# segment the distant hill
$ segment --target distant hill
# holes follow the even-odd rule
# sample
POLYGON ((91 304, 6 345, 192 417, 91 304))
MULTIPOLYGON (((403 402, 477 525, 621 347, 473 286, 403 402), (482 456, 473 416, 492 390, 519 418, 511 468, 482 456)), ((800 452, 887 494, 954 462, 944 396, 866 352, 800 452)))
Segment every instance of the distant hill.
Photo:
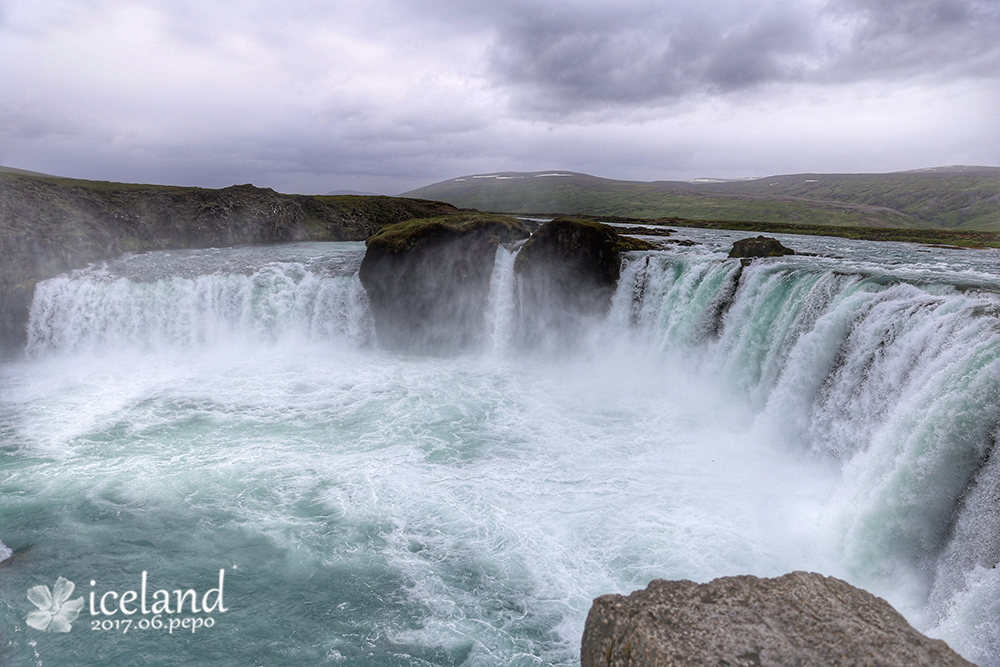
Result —
POLYGON ((698 179, 689 182, 667 181, 645 182, 606 179, 579 173, 555 170, 542 172, 500 172, 459 177, 407 192, 402 195, 444 201, 459 207, 506 213, 557 213, 656 219, 665 217, 809 224, 1000 231, 1000 167, 953 166, 883 174, 800 174, 736 180, 698 179))
POLYGON ((326 196, 382 196, 372 192, 367 191, 347 190, 337 190, 326 193, 325 197, 326 196))
POLYGON ((10 167, 0 165, 0 173, 6 173, 19 175, 34 176, 50 178, 59 178, 57 177, 42 173, 10 167))

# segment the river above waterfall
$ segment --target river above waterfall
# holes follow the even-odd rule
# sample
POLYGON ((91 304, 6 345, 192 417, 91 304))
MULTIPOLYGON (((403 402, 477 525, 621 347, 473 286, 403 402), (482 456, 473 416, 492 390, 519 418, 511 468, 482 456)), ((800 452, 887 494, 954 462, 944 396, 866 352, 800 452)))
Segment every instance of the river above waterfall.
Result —
POLYGON ((628 255, 608 315, 576 340, 543 349, 523 347, 517 338, 518 294, 511 247, 498 249, 481 350, 435 356, 395 354, 380 349, 357 272, 365 245, 312 243, 136 254, 43 282, 37 287, 24 358, 0 364, 0 540, 12 553, 0 565, 0 663, 15 665, 575 665, 589 603, 597 595, 641 589, 653 578, 705 580, 736 573, 773 576, 800 569, 837 576, 886 598, 917 627, 983 666, 1000 664, 1000 516, 1000 462, 993 452, 1000 420, 1000 269, 997 252, 779 235, 785 245, 812 255, 756 260, 747 266, 724 255, 739 233, 681 229, 674 235, 699 244, 628 255), (46 585, 55 597, 59 578, 75 584, 62 602, 83 599, 69 632, 56 632, 57 600, 43 610, 30 590, 46 585))

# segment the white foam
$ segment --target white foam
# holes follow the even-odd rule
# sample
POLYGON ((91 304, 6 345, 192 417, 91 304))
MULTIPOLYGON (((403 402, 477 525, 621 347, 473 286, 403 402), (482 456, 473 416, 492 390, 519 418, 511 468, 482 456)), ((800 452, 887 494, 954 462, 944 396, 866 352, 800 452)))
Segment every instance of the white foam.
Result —
MULTIPOLYGON (((46 497, 56 512, 85 505, 127 532, 144 516, 162 512, 278 544, 288 567, 384 572, 403 587, 391 595, 416 621, 406 626, 377 629, 398 644, 428 646, 496 665, 526 659, 571 665, 590 599, 605 592, 630 592, 656 577, 703 579, 732 574, 776 575, 794 569, 818 570, 870 588, 982 665, 995 665, 1000 636, 996 572, 955 557, 955 585, 942 588, 933 611, 926 604, 936 550, 963 498, 990 441, 1000 380, 999 298, 990 291, 951 288, 954 264, 919 267, 921 277, 941 271, 949 280, 901 285, 899 274, 862 259, 792 258, 739 265, 710 248, 629 255, 607 319, 572 353, 550 359, 516 347, 518 308, 513 252, 499 248, 487 303, 488 353, 444 358, 394 356, 365 345, 367 303, 356 279, 296 262, 226 274, 135 280, 94 272, 44 283, 32 315, 34 360, 5 367, 1 413, 20 462, 4 480, 13 508, 46 497)), ((80 543, 99 551, 104 523, 63 516, 80 543)), ((966 511, 956 533, 973 534, 985 524, 966 511)), ((382 619, 351 608, 363 624, 382 619)), ((327 649, 347 657, 349 640, 327 649)))

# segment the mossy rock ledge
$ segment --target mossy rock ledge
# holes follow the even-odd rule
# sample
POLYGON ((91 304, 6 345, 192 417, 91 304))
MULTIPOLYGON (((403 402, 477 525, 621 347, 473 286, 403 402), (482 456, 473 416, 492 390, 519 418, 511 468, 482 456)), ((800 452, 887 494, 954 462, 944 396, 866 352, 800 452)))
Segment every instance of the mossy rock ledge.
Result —
POLYGON ((650 242, 619 235, 613 227, 588 220, 560 217, 543 224, 524 244, 515 261, 515 271, 521 284, 522 318, 528 340, 549 336, 559 339, 571 338, 585 326, 586 320, 602 316, 606 313, 619 278, 622 252, 656 249, 650 242))
POLYGON ((745 667, 824 667, 839 666, 976 667, 939 640, 931 639, 918 632, 884 600, 840 580, 814 573, 795 572, 771 579, 743 576, 725 577, 700 585, 690 581, 653 580, 647 588, 628 595, 606 595, 595 599, 586 622, 581 649, 581 667, 660 667, 670 665, 725 665, 745 667))
POLYGON ((485 334, 485 311, 498 245, 528 238, 529 232, 523 221, 511 217, 471 212, 464 212, 448 216, 412 220, 388 226, 366 240, 367 249, 358 275, 368 295, 379 345, 385 348, 409 352, 432 353, 451 353, 479 344, 485 334))

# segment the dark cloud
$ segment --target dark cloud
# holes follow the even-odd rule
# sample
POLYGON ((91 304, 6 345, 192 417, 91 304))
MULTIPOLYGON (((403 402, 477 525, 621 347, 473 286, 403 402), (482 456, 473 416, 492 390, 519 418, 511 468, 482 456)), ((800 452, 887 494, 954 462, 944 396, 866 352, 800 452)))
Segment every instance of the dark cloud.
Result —
POLYGON ((499 37, 493 60, 495 70, 503 84, 526 85, 535 93, 588 102, 617 101, 645 101, 679 94, 689 87, 688 81, 701 55, 697 30, 683 31, 674 16, 633 8, 624 12, 607 6, 587 7, 554 4, 546 9, 522 3, 515 6, 516 11, 501 19, 499 37))
POLYGON ((575 103, 589 109, 605 104, 668 104, 688 94, 728 93, 769 83, 805 82, 818 83, 870 81, 905 76, 997 76, 1000 65, 1000 4, 995 0, 834 0, 821 7, 792 2, 720 3, 695 13, 681 3, 645 3, 620 9, 604 4, 514 4, 511 12, 499 19, 500 35, 492 63, 499 81, 525 90, 522 101, 534 99, 537 107, 572 112, 575 103))
POLYGON ((804 78, 802 56, 815 50, 815 37, 809 29, 806 17, 789 6, 729 28, 716 40, 709 40, 709 49, 705 65, 692 80, 693 85, 706 82, 710 88, 723 91, 735 90, 765 82, 794 80, 804 78))

